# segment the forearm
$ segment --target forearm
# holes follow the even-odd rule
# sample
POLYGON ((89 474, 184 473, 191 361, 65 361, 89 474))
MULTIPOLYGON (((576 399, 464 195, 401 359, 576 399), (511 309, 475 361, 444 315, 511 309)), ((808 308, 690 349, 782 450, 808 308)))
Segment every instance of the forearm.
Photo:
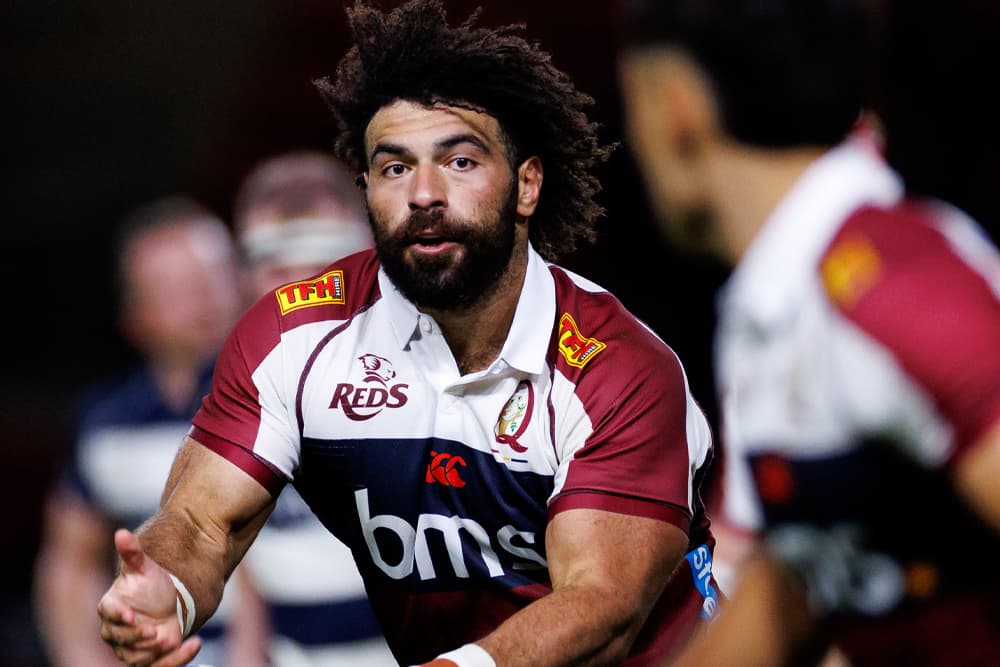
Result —
POLYGON ((225 582, 247 550, 274 506, 273 501, 259 485, 216 455, 188 438, 172 466, 158 512, 138 529, 137 536, 146 554, 181 581, 193 598, 196 614, 192 628, 196 630, 214 613, 221 599, 225 582))
POLYGON ((677 660, 671 663, 672 667, 713 667, 717 665, 740 667, 788 664, 810 641, 814 621, 806 600, 805 594, 794 575, 770 558, 758 554, 751 557, 743 567, 735 590, 716 621, 692 641, 677 660))
POLYGON ((182 582, 193 598, 196 614, 192 630, 197 630, 214 612, 220 603, 232 556, 225 537, 207 531, 190 520, 186 515, 162 509, 135 532, 146 554, 182 582))
POLYGON ((1000 423, 996 423, 988 433, 970 447, 968 452, 960 459, 955 469, 956 483, 960 493, 983 520, 993 527, 995 531, 1000 532, 1000 484, 996 484, 1000 476, 1000 423))
POLYGON ((663 592, 670 575, 682 558, 688 540, 687 535, 673 525, 653 519, 589 509, 573 509, 558 513, 549 524, 546 534, 546 549, 553 592, 526 606, 476 643, 490 653, 498 667, 542 667, 619 664, 628 654, 650 611, 663 592))
POLYGON ((509 618, 493 632, 476 643, 488 651, 500 667, 576 665, 584 666, 617 664, 625 658, 646 616, 645 610, 622 599, 617 591, 589 586, 565 586, 529 605, 509 618))

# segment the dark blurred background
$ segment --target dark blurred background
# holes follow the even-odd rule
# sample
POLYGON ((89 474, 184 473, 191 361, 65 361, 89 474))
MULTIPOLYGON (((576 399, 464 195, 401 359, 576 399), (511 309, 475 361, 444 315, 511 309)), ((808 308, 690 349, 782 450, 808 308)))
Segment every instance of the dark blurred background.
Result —
MULTIPOLYGON (((111 232, 126 211, 152 198, 175 191, 194 195, 228 220, 235 186, 257 158, 295 147, 331 148, 334 124, 310 81, 331 72, 348 43, 340 0, 102 1, 11 0, 0 9, 0 68, 4 73, 0 151, 4 163, 0 274, 5 293, 6 352, 0 375, 0 454, 7 482, 2 485, 3 543, 0 559, 0 667, 43 665, 31 622, 29 577, 37 544, 40 500, 61 458, 75 394, 90 381, 126 366, 134 357, 116 331, 111 232)), ((987 0, 871 0, 881 45, 872 66, 876 105, 886 123, 890 159, 917 190, 944 196, 976 216, 996 238, 1000 222, 998 198, 1000 8, 987 0)), ((675 347, 687 367, 693 391, 715 423, 710 361, 714 294, 727 272, 717 262, 676 252, 658 237, 628 151, 619 150, 601 172, 607 213, 598 243, 563 262, 608 288, 675 347)), ((594 113, 607 143, 622 140, 620 101, 615 76, 615 56, 621 42, 618 1, 446 0, 452 16, 459 19, 482 3, 484 24, 524 22, 528 37, 540 40, 581 89, 596 98, 594 113)))

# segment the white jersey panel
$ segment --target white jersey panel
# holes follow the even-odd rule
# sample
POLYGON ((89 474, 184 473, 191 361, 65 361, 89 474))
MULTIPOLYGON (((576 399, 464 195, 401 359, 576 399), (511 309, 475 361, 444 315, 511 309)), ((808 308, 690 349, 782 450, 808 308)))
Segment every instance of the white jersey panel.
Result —
POLYGON ((575 385, 567 379, 558 370, 553 373, 553 384, 551 400, 556 407, 555 412, 557 416, 554 427, 555 439, 558 448, 556 453, 559 463, 555 473, 553 492, 550 501, 561 492, 565 484, 569 468, 575 455, 585 444, 593 432, 592 422, 577 394, 575 385))
POLYGON ((258 391, 261 414, 258 433, 253 446, 254 453, 271 463, 289 479, 293 479, 299 458, 299 440, 296 412, 297 375, 285 372, 285 368, 302 368, 311 351, 320 340, 341 323, 337 321, 325 321, 303 325, 282 334, 281 343, 270 352, 253 372, 252 379, 258 391))

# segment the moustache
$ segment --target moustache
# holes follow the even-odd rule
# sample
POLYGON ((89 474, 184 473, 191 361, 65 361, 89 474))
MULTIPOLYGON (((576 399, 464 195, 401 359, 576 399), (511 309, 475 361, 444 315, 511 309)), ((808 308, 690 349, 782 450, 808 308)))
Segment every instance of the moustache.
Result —
POLYGON ((447 217, 443 211, 437 210, 433 211, 417 210, 412 213, 396 235, 397 241, 407 244, 416 243, 431 236, 435 238, 452 241, 460 241, 466 238, 469 232, 463 225, 447 217))

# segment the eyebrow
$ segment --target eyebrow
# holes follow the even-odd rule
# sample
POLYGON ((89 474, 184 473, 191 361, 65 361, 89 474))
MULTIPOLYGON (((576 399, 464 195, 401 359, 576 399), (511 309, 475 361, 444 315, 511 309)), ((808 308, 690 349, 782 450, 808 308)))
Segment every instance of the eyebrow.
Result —
POLYGON ((375 158, 381 153, 385 153, 390 155, 404 157, 413 155, 410 151, 403 146, 398 144, 381 142, 375 145, 369 158, 369 163, 374 162, 375 158))
POLYGON ((476 135, 468 133, 456 135, 441 140, 435 144, 436 148, 441 149, 449 149, 464 143, 469 143, 477 147, 488 155, 491 152, 485 142, 476 135))
MULTIPOLYGON (((437 151, 447 150, 464 143, 472 144, 489 156, 491 152, 486 143, 473 133, 462 133, 439 140, 434 146, 437 151)), ((413 158, 413 152, 401 144, 385 142, 380 142, 375 145, 369 158, 369 163, 373 162, 378 155, 384 153, 393 156, 404 158, 413 158)))

